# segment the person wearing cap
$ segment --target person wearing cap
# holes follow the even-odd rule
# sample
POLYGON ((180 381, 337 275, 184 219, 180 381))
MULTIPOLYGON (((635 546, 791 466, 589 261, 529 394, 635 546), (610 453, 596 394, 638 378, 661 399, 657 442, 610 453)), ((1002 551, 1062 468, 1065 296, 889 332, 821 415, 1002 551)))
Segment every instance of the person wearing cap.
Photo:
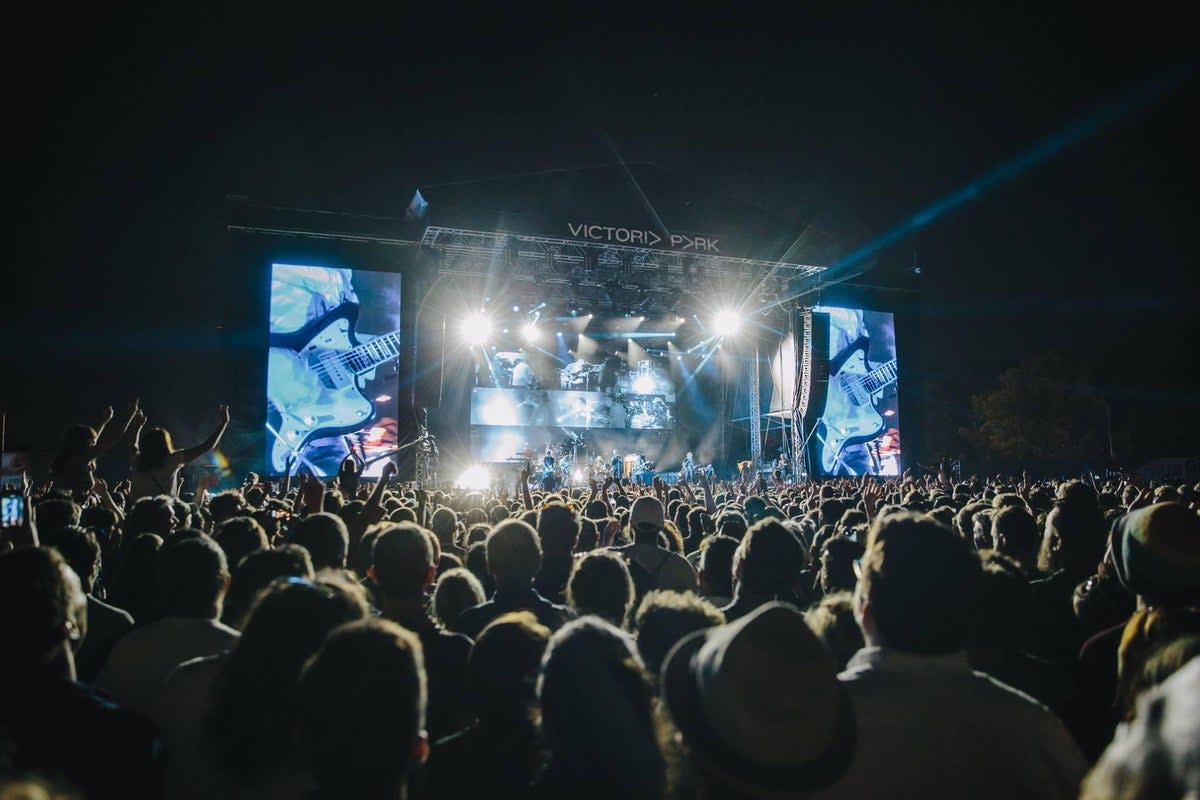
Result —
POLYGON ((854 612, 866 642, 838 677, 853 701, 858 741, 850 767, 833 785, 815 795, 820 798, 904 797, 959 797, 979 800, 1019 798, 1074 799, 1087 764, 1059 718, 1031 698, 970 667, 964 650, 981 577, 980 559, 967 543, 949 528, 920 513, 900 512, 876 520, 870 532, 854 595, 854 612))
MULTIPOLYGON (((665 705, 691 753, 692 765, 705 797, 801 798, 836 781, 853 761, 857 738, 855 716, 847 687, 838 681, 831 657, 794 607, 771 601, 736 621, 697 632, 681 640, 665 658, 661 677, 665 705)), ((875 787, 882 796, 890 788, 883 784, 875 787)))
POLYGON ((647 574, 647 589, 661 589, 685 592, 698 590, 698 578, 695 570, 686 558, 659 545, 659 535, 665 527, 665 510, 661 501, 649 495, 640 497, 632 504, 629 515, 629 526, 634 537, 634 543, 617 550, 628 562, 635 563, 647 574))
MULTIPOLYGON (((1110 533, 1105 561, 1122 587, 1135 598, 1138 608, 1180 609, 1200 606, 1200 517, 1181 503, 1165 502, 1141 508, 1124 515, 1114 523, 1110 533)), ((1128 620, 1123 621, 1090 637, 1079 650, 1079 689, 1083 701, 1080 705, 1081 718, 1075 727, 1082 738, 1085 754, 1096 757, 1109 741, 1118 721, 1113 703, 1118 683, 1118 651, 1128 620)))

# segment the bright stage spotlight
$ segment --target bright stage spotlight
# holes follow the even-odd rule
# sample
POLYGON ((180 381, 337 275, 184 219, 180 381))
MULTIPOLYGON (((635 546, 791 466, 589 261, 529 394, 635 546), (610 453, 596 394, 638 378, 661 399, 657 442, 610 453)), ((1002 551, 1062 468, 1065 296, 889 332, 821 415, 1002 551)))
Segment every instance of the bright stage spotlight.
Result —
POLYGON ((637 377, 632 383, 632 387, 635 393, 644 395, 654 393, 656 386, 654 379, 649 374, 644 374, 637 377))
POLYGON ((461 473, 456 482, 458 488, 474 491, 482 491, 488 488, 490 481, 490 477, 486 468, 481 465, 472 465, 461 473))
POLYGON ((492 333, 492 325, 491 320, 481 313, 473 313, 464 319, 460 327, 460 333, 464 341, 470 345, 482 345, 487 343, 492 333))
POLYGON ((488 401, 481 406, 478 410, 480 421, 485 425, 520 425, 518 410, 516 404, 513 400, 510 393, 494 392, 488 401))
POLYGON ((713 330, 716 335, 721 337, 733 335, 740 329, 742 322, 741 316, 736 311, 728 310, 723 310, 718 312, 713 321, 712 326, 713 330))
POLYGON ((531 323, 528 323, 522 327, 522 336, 526 342, 535 342, 539 337, 539 330, 535 324, 531 323))

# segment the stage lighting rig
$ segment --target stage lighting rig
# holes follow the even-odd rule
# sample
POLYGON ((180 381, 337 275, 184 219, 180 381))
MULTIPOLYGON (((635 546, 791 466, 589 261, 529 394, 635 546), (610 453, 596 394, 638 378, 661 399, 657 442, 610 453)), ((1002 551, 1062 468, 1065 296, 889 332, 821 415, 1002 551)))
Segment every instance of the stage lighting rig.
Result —
POLYGON ((460 327, 460 333, 463 340, 470 345, 484 345, 489 341, 493 328, 491 320, 482 313, 477 312, 469 315, 464 319, 460 327))
POLYGON ((742 320, 741 315, 737 312, 729 309, 718 312, 714 318, 711 326, 714 333, 719 337, 731 336, 737 333, 742 324, 742 320))
POLYGON ((490 482, 490 476, 486 468, 481 465, 472 465, 462 472, 456 482, 456 486, 460 488, 475 491, 482 491, 487 489, 490 482))

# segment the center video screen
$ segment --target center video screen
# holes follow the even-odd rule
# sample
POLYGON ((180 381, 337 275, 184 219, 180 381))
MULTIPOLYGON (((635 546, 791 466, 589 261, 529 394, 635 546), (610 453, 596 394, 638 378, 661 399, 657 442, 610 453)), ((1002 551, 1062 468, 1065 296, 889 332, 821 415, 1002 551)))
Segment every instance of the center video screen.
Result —
POLYGON ((826 404, 813 432, 818 470, 822 475, 839 476, 867 475, 898 476, 902 470, 898 391, 898 363, 893 313, 841 307, 818 307, 813 310, 827 316, 829 323, 829 376, 826 404))
POLYGON ((562 343, 558 355, 541 348, 487 351, 485 363, 476 365, 476 379, 471 398, 471 422, 472 426, 547 427, 641 431, 672 429, 675 418, 675 389, 665 357, 648 352, 635 344, 607 348, 597 347, 586 355, 572 353, 562 343))
POLYGON ((399 274, 352 269, 275 263, 271 269, 267 374, 267 470, 276 475, 304 470, 321 477, 333 476, 349 454, 365 463, 364 476, 379 477, 388 454, 394 452, 398 443, 397 406, 400 342, 400 278, 399 274))

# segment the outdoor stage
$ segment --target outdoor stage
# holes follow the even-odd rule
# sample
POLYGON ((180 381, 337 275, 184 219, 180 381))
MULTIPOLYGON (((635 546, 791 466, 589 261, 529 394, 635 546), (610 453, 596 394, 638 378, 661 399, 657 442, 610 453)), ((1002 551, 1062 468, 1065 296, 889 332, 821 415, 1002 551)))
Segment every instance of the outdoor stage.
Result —
POLYGON ((827 281, 824 268, 782 258, 755 258, 747 240, 651 225, 615 226, 568 219, 555 222, 484 213, 451 192, 417 191, 404 221, 354 215, 320 215, 241 204, 231 230, 268 285, 264 360, 255 379, 267 387, 263 428, 266 473, 303 469, 330 475, 348 454, 381 468, 383 459, 396 452, 403 475, 429 482, 510 480, 526 462, 549 484, 580 485, 591 476, 612 474, 614 453, 626 478, 676 480, 689 454, 691 465, 731 478, 740 461, 795 481, 823 475, 900 474, 911 451, 901 449, 901 361, 907 386, 910 359, 898 355, 910 309, 895 295, 827 281), (548 454, 554 469, 540 470, 548 454))

